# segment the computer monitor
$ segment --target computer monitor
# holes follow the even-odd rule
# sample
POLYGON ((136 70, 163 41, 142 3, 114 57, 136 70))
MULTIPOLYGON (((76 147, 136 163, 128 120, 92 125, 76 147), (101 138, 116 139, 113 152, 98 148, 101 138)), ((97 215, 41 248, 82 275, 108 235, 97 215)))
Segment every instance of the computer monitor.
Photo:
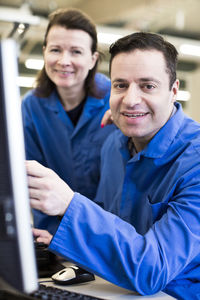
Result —
POLYGON ((21 114, 21 108, 19 87, 17 85, 18 68, 17 57, 18 49, 15 41, 11 39, 0 40, 0 290, 11 289, 27 293, 30 293, 37 289, 37 271, 33 239, 31 228, 31 213, 28 194, 26 170, 25 169, 25 157, 23 133, 21 114))

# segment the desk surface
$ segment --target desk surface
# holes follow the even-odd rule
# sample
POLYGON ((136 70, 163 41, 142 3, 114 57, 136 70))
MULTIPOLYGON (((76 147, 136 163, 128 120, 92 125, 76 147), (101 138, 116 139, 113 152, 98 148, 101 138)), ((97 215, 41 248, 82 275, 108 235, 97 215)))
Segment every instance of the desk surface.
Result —
POLYGON ((46 284, 44 285, 52 286, 83 294, 94 296, 104 299, 121 300, 129 300, 134 299, 132 300, 138 299, 142 300, 147 299, 167 300, 176 299, 162 292, 160 292, 154 295, 148 296, 140 296, 135 293, 123 288, 121 288, 107 281, 106 281, 99 277, 95 276, 95 280, 87 283, 77 284, 68 286, 64 286, 56 285, 54 283, 47 279, 40 279, 40 282, 46 284))

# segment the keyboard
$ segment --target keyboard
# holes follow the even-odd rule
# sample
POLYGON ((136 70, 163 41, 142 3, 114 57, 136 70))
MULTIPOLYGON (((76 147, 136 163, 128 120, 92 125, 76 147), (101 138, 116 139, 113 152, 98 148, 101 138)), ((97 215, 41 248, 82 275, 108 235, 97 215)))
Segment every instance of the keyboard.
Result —
POLYGON ((38 290, 33 293, 29 295, 21 294, 19 295, 15 295, 8 292, 1 292, 0 295, 0 299, 5 300, 35 300, 39 299, 48 300, 101 300, 104 298, 100 298, 82 294, 80 294, 76 292, 72 292, 62 289, 55 287, 50 286, 46 286, 42 284, 39 284, 39 286, 38 290))
POLYGON ((40 284, 39 287, 38 291, 37 291, 30 295, 34 298, 32 299, 44 299, 51 300, 58 299, 62 300, 66 299, 83 300, 97 300, 101 298, 99 298, 87 295, 77 293, 68 291, 66 290, 50 286, 46 286, 42 284, 40 284))

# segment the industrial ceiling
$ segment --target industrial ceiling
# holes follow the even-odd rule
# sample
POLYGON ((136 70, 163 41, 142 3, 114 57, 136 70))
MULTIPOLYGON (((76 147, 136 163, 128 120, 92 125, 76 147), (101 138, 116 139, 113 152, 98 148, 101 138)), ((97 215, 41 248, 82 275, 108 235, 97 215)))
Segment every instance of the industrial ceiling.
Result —
MULTIPOLYGON (((200 0, 125 0, 121 1, 115 0, 31 0, 27 1, 19 0, 0 0, 0 37, 3 38, 11 36, 17 38, 20 45, 20 73, 29 75, 33 74, 37 71, 25 69, 24 63, 27 58, 36 57, 42 58, 42 44, 47 21, 48 14, 58 8, 65 7, 74 7, 82 10, 92 17, 98 28, 110 30, 122 35, 126 33, 136 31, 148 31, 160 33, 168 37, 177 46, 180 41, 190 41, 200 45, 200 0), (20 36, 16 36, 16 27, 20 22, 24 23, 26 27, 24 33, 20 36)), ((180 67, 189 71, 199 67, 200 57, 191 57, 181 56, 180 67)))

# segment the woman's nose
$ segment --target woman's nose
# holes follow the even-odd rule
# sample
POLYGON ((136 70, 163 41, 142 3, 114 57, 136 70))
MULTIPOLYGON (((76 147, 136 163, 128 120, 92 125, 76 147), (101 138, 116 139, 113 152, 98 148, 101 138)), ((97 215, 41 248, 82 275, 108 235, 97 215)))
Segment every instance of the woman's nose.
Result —
POLYGON ((59 58, 58 62, 62 65, 70 65, 71 63, 71 55, 67 52, 62 52, 59 58))

